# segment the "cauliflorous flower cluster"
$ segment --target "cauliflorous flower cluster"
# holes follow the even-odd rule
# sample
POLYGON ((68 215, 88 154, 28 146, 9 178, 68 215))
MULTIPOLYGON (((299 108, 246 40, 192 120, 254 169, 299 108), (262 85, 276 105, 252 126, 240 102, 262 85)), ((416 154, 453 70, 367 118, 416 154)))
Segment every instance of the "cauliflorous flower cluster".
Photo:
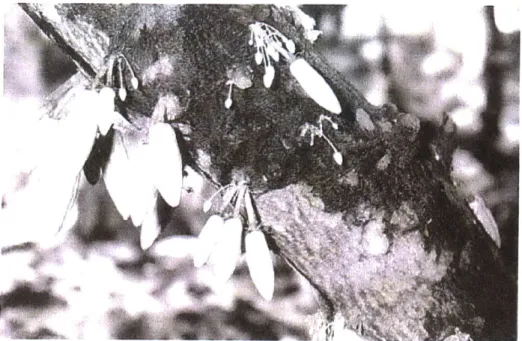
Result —
POLYGON ((343 161, 342 153, 339 152, 335 146, 328 137, 324 134, 323 127, 323 121, 325 120, 329 122, 334 130, 338 130, 338 124, 334 122, 329 116, 321 115, 318 120, 318 126, 309 123, 305 123, 301 128, 300 136, 303 137, 308 133, 310 134, 310 146, 314 146, 314 140, 316 136, 325 139, 330 146, 333 150, 333 156, 334 160, 338 165, 342 165, 343 161))
MULTIPOLYGON (((134 90, 138 89, 139 82, 137 78, 134 73, 133 69, 127 59, 123 54, 119 53, 118 54, 110 55, 107 65, 106 73, 106 85, 112 88, 113 84, 113 75, 115 65, 117 70, 117 77, 119 89, 118 91, 118 95, 121 101, 125 101, 127 95, 127 91, 124 82, 123 70, 124 68, 123 62, 125 66, 131 76, 131 84, 134 90)), ((100 75, 105 74, 105 72, 101 72, 100 75)))
POLYGON ((249 25, 251 33, 249 43, 256 46, 255 60, 258 65, 263 64, 265 71, 263 78, 264 87, 270 88, 273 82, 275 75, 275 70, 272 64, 271 59, 275 62, 279 62, 281 54, 290 64, 290 72, 308 95, 312 99, 323 108, 335 114, 340 114, 342 110, 341 106, 333 91, 323 78, 307 61, 302 58, 296 58, 295 54, 295 43, 286 37, 273 27, 265 23, 257 22, 249 25))
POLYGON ((115 131, 110 158, 103 171, 103 178, 108 191, 118 210, 124 219, 130 218, 136 227, 141 226, 140 242, 143 249, 149 248, 161 231, 157 215, 157 206, 158 193, 172 207, 178 206, 180 202, 183 178, 183 165, 175 131, 169 123, 159 122, 153 124, 147 132, 132 130, 115 131))
POLYGON ((204 211, 209 211, 212 206, 212 201, 218 193, 225 191, 219 213, 211 216, 204 226, 198 238, 199 246, 194 256, 194 266, 200 267, 209 262, 217 278, 222 281, 226 281, 232 276, 241 255, 241 244, 244 237, 246 259, 250 274, 254 284, 263 298, 271 300, 274 289, 274 273, 271 255, 263 232, 259 228, 259 220, 256 213, 253 199, 246 182, 242 181, 224 186, 204 203, 204 211), (245 213, 247 225, 243 224, 245 213))
MULTIPOLYGON (((173 208, 180 204, 183 181, 183 164, 176 130, 168 122, 165 107, 177 107, 179 103, 167 94, 160 99, 149 124, 139 128, 134 126, 115 110, 116 95, 123 103, 126 99, 128 86, 138 90, 139 82, 127 58, 120 53, 109 56, 105 67, 95 79, 93 88, 72 90, 62 101, 59 115, 60 119, 44 118, 39 123, 38 131, 42 134, 36 143, 28 143, 31 155, 36 156, 25 165, 24 177, 14 185, 3 186, 4 176, 0 177, 0 226, 5 230, 22 232, 8 234, 14 238, 0 238, 0 247, 31 241, 37 241, 61 228, 69 210, 75 201, 82 171, 96 140, 108 138, 108 131, 113 130, 110 154, 107 162, 96 171, 103 179, 109 194, 122 217, 131 220, 136 227, 141 226, 140 242, 143 249, 149 248, 161 231, 157 208, 159 195, 173 208), (23 233, 25 226, 38 226, 37 233, 23 233), (97 89, 103 76, 106 83, 97 89)), ((255 207, 253 198, 246 181, 235 181, 216 192, 224 194, 219 212, 208 219, 199 236, 199 247, 194 257, 194 265, 199 267, 209 262, 218 278, 225 281, 233 274, 244 242, 247 263, 251 277, 260 294, 267 300, 272 299, 274 287, 274 274, 271 255, 255 207)), ((274 63, 278 63, 281 55, 289 64, 290 72, 307 94, 323 108, 335 114, 341 113, 341 105, 325 79, 304 59, 295 57, 296 47, 294 42, 266 23, 256 22, 250 25, 250 44, 256 47, 255 62, 264 66, 263 82, 266 88, 271 88, 275 75, 274 63)), ((233 85, 243 90, 252 86, 251 68, 234 67, 227 71, 229 91, 224 104, 227 109, 231 107, 233 85)), ((338 164, 342 164, 342 155, 323 133, 322 121, 327 119, 335 130, 338 126, 328 117, 321 115, 318 127, 307 123, 302 129, 301 136, 310 133, 312 146, 315 135, 324 138, 334 150, 333 158, 338 164)), ((211 209, 214 195, 204 205, 205 212, 211 209)))
POLYGON ((295 45, 293 41, 287 38, 274 28, 266 23, 257 22, 250 25, 251 35, 249 41, 249 45, 255 45, 257 50, 255 54, 255 60, 257 65, 264 64, 265 72, 263 79, 265 87, 269 88, 273 82, 275 71, 271 63, 270 58, 277 62, 279 61, 279 54, 281 54, 288 60, 290 60, 295 52, 295 45))
POLYGON ((234 85, 243 90, 252 87, 253 83, 252 82, 252 71, 250 67, 246 66, 240 66, 234 65, 233 67, 227 70, 227 74, 228 80, 225 84, 229 86, 229 90, 227 98, 224 103, 226 108, 229 109, 232 105, 233 101, 232 100, 232 89, 234 85))
POLYGON ((154 117, 148 127, 137 129, 115 110, 115 91, 109 86, 113 80, 112 70, 117 62, 119 90, 118 96, 125 101, 126 92, 122 74, 122 65, 124 61, 131 75, 131 86, 137 90, 138 82, 127 59, 121 53, 109 58, 106 74, 108 84, 99 90, 82 88, 71 92, 62 107, 61 119, 42 118, 39 122, 37 131, 43 136, 27 147, 35 157, 25 171, 26 177, 15 189, 1 190, 2 206, 0 213, 0 224, 4 230, 23 231, 35 224, 39 225, 38 233, 10 233, 0 239, 0 247, 31 241, 39 241, 60 229, 70 208, 75 201, 82 170, 96 139, 105 138, 110 129, 114 130, 112 147, 108 161, 100 170, 107 189, 119 212, 125 220, 130 217, 136 227, 141 226, 141 245, 144 250, 154 242, 161 230, 157 214, 158 194, 171 206, 176 207, 180 204, 183 178, 183 165, 175 129, 161 117, 154 117))

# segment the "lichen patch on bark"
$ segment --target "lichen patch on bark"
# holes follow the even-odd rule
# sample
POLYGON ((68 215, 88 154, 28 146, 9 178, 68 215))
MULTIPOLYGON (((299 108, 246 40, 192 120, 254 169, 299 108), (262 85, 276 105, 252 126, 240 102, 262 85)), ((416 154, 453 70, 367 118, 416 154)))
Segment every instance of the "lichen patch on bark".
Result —
POLYGON ((416 339, 428 337, 428 332, 422 327, 425 317, 432 304, 432 289, 430 284, 442 281, 452 260, 452 253, 443 250, 438 256, 435 250, 425 251, 422 233, 418 230, 396 235, 390 233, 390 212, 373 208, 369 205, 359 205, 355 211, 348 213, 328 213, 323 210, 324 204, 320 198, 312 194, 311 187, 301 183, 265 193, 255 200, 266 230, 282 256, 291 255, 292 265, 309 279, 314 287, 321 288, 320 297, 325 297, 337 312, 342 312, 351 327, 363 322, 367 330, 374 330, 376 335, 386 335, 388 324, 405 323, 402 316, 409 316, 407 328, 396 328, 397 339, 408 337, 404 331, 409 330, 409 337, 416 339))

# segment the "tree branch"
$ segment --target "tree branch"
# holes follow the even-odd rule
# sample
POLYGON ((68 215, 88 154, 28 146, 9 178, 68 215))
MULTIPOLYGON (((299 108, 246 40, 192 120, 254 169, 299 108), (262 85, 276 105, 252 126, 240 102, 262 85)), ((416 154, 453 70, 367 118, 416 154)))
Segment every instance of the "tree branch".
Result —
MULTIPOLYGON (((272 250, 284 258, 310 281, 320 296, 325 323, 333 321, 335 316, 341 316, 347 328, 356 328, 368 338, 378 340, 441 339, 453 333, 456 327, 477 339, 515 338, 516 286, 497 255, 498 250, 473 213, 465 199, 459 196, 448 174, 452 148, 443 132, 427 131, 413 115, 400 113, 391 105, 374 107, 318 54, 305 36, 308 29, 296 10, 271 6, 77 5, 39 5, 23 4, 24 8, 37 24, 73 58, 82 72, 91 79, 104 68, 106 55, 124 54, 140 81, 140 88, 129 93, 125 102, 117 101, 118 110, 138 127, 153 114, 158 105, 168 94, 178 99, 173 124, 189 127, 184 137, 184 163, 192 165, 216 183, 227 184, 238 178, 247 180, 272 250), (276 76, 270 89, 263 85, 263 67, 253 64, 256 48, 248 45, 249 25, 256 22, 269 24, 296 43, 299 58, 306 60, 327 82, 340 102, 342 113, 334 116, 310 98, 289 68, 290 61, 275 62, 276 76), (230 89, 227 83, 237 70, 252 68, 253 85, 242 90, 235 86, 230 110, 223 105, 230 89), (300 134, 307 125, 321 128, 312 147, 309 136, 300 134), (336 149, 343 155, 342 165, 338 165, 332 155, 336 149)), ((51 117, 55 105, 49 105, 51 117)))

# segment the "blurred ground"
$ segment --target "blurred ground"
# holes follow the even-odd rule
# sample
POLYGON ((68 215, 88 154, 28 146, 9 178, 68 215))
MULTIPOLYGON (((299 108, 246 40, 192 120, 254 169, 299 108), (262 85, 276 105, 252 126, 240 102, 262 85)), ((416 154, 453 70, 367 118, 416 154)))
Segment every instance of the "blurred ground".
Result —
MULTIPOLYGON (((37 246, 28 244, 0 256, 0 338, 44 338, 237 339, 307 339, 307 317, 318 308, 309 285, 276 257, 276 288, 273 302, 264 302, 254 288, 244 261, 238 268, 232 280, 223 285, 216 284, 209 269, 193 269, 190 248, 207 217, 199 208, 212 190, 200 182, 201 190, 183 199, 183 207, 177 210, 173 221, 150 252, 141 252, 138 231, 120 217, 102 185, 92 186, 84 183, 71 222, 75 226, 64 239, 37 246)), ((379 9, 357 6, 303 6, 304 11, 315 17, 323 33, 316 45, 333 65, 363 92, 372 103, 394 102, 401 110, 415 114, 425 121, 438 125, 445 111, 455 121, 460 148, 454 155, 454 177, 464 193, 482 195, 499 225, 503 255, 516 276, 518 233, 520 31, 510 29, 505 15, 515 10, 472 8, 411 8, 402 12, 382 5, 379 9)), ((46 96, 74 72, 74 65, 44 37, 20 9, 14 5, 5 13, 4 92, 1 115, 30 115, 46 96)), ((10 141, 4 130, 4 141, 10 141)))

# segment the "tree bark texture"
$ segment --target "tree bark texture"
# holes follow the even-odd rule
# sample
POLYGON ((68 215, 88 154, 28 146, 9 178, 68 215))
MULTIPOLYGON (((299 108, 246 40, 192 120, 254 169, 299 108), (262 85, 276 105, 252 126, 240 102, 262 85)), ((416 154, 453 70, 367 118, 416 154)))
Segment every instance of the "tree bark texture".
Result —
MULTIPOLYGON (((476 340, 516 338, 516 279, 509 276, 495 245, 475 217, 466 200, 459 195, 450 177, 451 139, 446 136, 452 125, 446 124, 437 131, 424 127, 415 116, 398 112, 393 105, 374 107, 315 51, 311 42, 303 38, 306 29, 298 9, 271 6, 159 5, 21 4, 24 9, 49 37, 55 40, 77 64, 84 80, 79 86, 101 74, 109 56, 121 53, 127 58, 140 82, 140 88, 129 93, 125 102, 117 100, 118 111, 138 128, 145 125, 160 101, 173 95, 178 101, 167 109, 173 111, 173 125, 183 133, 183 160, 217 185, 226 185, 238 177, 247 179, 271 249, 286 260, 309 281, 316 290, 321 303, 322 316, 329 322, 338 314, 344 318, 347 328, 356 329, 368 340, 440 340, 453 333, 456 327, 476 340), (298 54, 323 76, 338 98, 342 108, 341 115, 332 115, 307 96, 289 70, 289 63, 283 60, 275 64, 276 76, 270 89, 263 86, 263 67, 254 64, 255 47, 249 45, 249 23, 266 22, 295 42, 298 54), (316 136, 315 144, 310 147, 310 136, 301 136, 302 125, 316 123, 321 115, 326 115, 338 125, 337 131, 325 121, 324 132, 344 157, 341 167, 333 161, 331 149, 327 140, 316 136), (243 90, 233 87, 233 106, 227 110, 223 104, 230 89, 226 84, 231 71, 249 67, 253 74, 253 86, 243 90)), ((46 107, 49 115, 60 118, 55 104, 72 88, 67 84, 52 96, 46 107)))

